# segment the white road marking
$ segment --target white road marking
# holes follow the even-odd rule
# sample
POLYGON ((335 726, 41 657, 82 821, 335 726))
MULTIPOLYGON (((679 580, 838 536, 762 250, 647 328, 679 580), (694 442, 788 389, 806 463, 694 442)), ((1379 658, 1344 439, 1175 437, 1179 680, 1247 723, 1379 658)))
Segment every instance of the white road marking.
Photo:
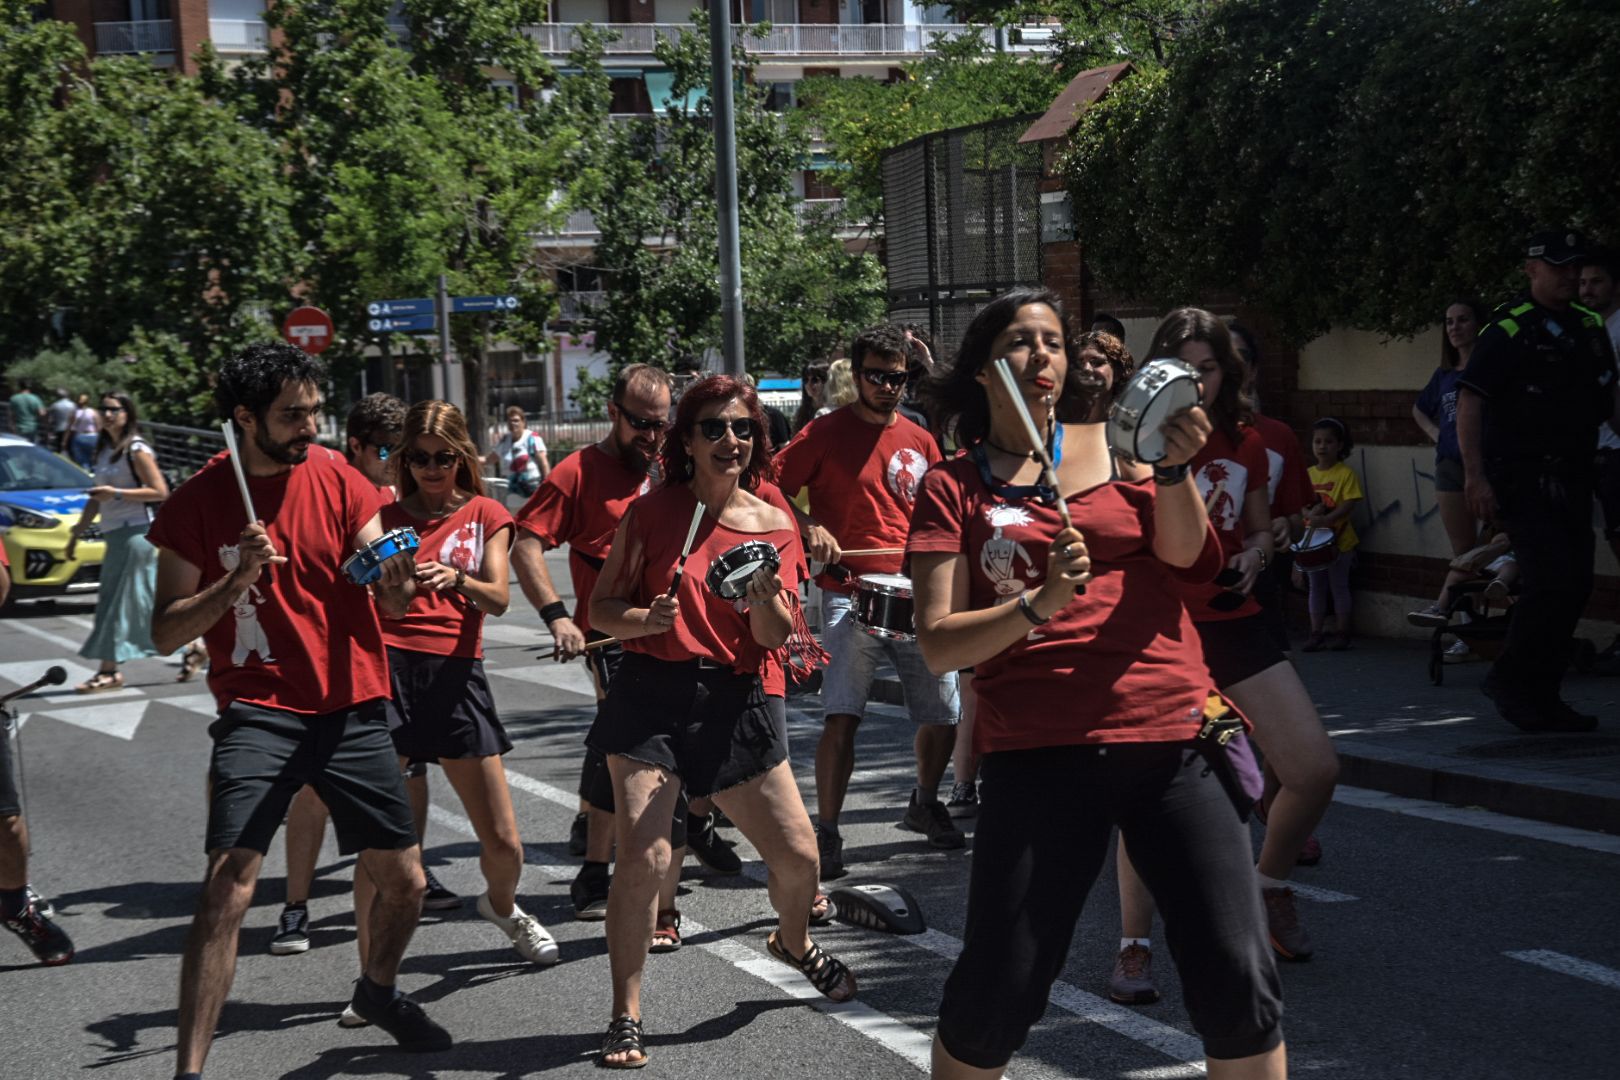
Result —
POLYGON ((217 717, 219 711, 215 697, 208 693, 152 698, 151 704, 169 706, 211 717, 217 717))
POLYGON ((521 666, 490 668, 487 673, 491 678, 503 677, 559 689, 594 698, 595 688, 589 674, 583 664, 557 664, 546 658, 521 666))
POLYGON ((1319 887, 1301 884, 1297 880, 1289 879, 1287 883, 1293 890, 1298 897, 1316 902, 1326 903, 1349 902, 1358 900, 1358 897, 1319 887))
POLYGON ((1507 957, 1611 988, 1620 991, 1620 971, 1595 963, 1550 950, 1505 951, 1507 957))
POLYGON ((104 704, 59 710, 43 710, 35 713, 38 717, 55 719, 79 727, 128 740, 132 740, 144 716, 145 702, 104 704))
POLYGON ((94 622, 92 618, 88 616, 77 615, 75 616, 60 616, 61 620, 81 627, 86 630, 92 630, 94 627, 94 622))
POLYGON ((578 806, 578 796, 563 789, 507 768, 506 775, 510 785, 545 800, 573 809, 578 806))
POLYGON ((1334 800, 1349 805, 1491 831, 1612 854, 1620 854, 1620 836, 1514 817, 1475 807, 1460 807, 1341 785, 1335 791, 1334 800))
POLYGON ((79 641, 74 641, 31 625, 25 621, 17 619, 11 619, 6 622, 8 627, 39 638, 59 647, 68 649, 76 653, 83 643, 79 641))

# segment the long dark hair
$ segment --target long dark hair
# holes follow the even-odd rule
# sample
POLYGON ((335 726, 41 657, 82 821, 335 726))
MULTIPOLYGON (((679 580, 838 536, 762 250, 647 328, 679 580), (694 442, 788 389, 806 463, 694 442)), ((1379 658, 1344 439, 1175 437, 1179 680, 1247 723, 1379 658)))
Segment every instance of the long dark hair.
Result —
POLYGON ((420 488, 406 458, 415 449, 414 440, 423 435, 433 435, 445 441, 460 458, 455 481, 456 486, 478 495, 485 495, 478 451, 470 437, 464 414, 453 404, 438 399, 416 403, 406 414, 401 439, 402 453, 396 479, 398 496, 401 501, 420 488))
MULTIPOLYGON (((1466 306, 1471 310, 1476 321, 1476 334, 1486 328, 1488 314, 1484 305, 1480 300, 1470 297, 1460 297, 1452 300, 1442 310, 1442 314, 1452 306, 1466 306)), ((1460 353, 1450 340, 1442 324, 1441 343, 1441 366, 1448 370, 1456 369, 1461 360, 1460 353)))
POLYGON ((1171 312, 1159 324, 1147 355, 1149 359, 1176 358, 1182 346, 1191 340, 1209 344, 1222 372, 1221 388, 1209 410, 1211 422, 1234 442, 1239 439, 1241 427, 1253 421, 1253 404, 1245 389, 1247 378, 1246 365, 1234 346, 1231 335, 1225 323, 1207 310, 1184 306, 1171 312))
POLYGON ((93 456, 98 459, 104 450, 111 448, 112 452, 108 460, 115 463, 126 454, 131 443, 141 435, 135 403, 124 390, 102 393, 101 400, 115 399, 124 410, 124 425, 121 433, 116 440, 111 436, 104 420, 100 426, 93 456))
POLYGON ((996 298, 974 316, 952 361, 947 365, 936 365, 935 372, 922 382, 921 391, 926 411, 945 432, 954 429, 957 445, 967 447, 984 440, 990 429, 989 406, 984 387, 976 381, 977 374, 992 360, 991 351, 995 340, 1024 307, 1040 303, 1054 310, 1063 328, 1067 372, 1057 400, 1057 419, 1061 422, 1081 422, 1088 416, 1094 395, 1083 388, 1080 381, 1078 341, 1058 296, 1045 288, 1019 287, 996 298))
POLYGON ((681 395, 673 426, 665 439, 661 455, 665 485, 683 484, 692 477, 693 462, 685 447, 685 439, 696 431, 698 413, 705 405, 737 400, 743 404, 755 429, 748 465, 740 479, 741 486, 752 493, 762 481, 774 481, 776 473, 768 427, 757 393, 751 385, 730 376, 717 374, 704 378, 687 388, 681 395))

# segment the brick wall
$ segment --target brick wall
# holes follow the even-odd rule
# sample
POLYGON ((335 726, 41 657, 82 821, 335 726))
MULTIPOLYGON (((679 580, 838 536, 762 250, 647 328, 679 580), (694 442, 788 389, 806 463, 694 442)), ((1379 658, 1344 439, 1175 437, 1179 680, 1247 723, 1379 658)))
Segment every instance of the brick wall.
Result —
POLYGON ((831 0, 800 0, 798 7, 800 24, 834 24, 838 22, 838 13, 836 4, 831 0))
POLYGON ((177 69, 183 74, 194 75, 198 71, 194 56, 197 50, 210 36, 208 0, 171 0, 171 10, 174 21, 174 38, 177 69))

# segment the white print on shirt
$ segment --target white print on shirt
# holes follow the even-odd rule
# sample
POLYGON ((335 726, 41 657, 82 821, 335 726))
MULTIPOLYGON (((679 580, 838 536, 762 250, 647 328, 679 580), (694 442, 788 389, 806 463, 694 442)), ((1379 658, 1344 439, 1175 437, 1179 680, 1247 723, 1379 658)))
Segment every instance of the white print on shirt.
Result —
POLYGON ((471 574, 479 571, 484 547, 483 523, 475 519, 468 519, 443 541, 439 554, 439 563, 471 574))
POLYGON ((999 597, 1010 597, 1024 592, 1025 582, 1019 579, 1018 559, 1024 563, 1023 577, 1032 580, 1036 575, 1031 557, 1020 541, 1004 537, 1003 529, 1008 526, 1027 526, 1034 522, 1026 508, 1000 503, 985 508, 985 519, 995 530, 994 535, 982 545, 979 558, 980 571, 991 581, 999 597))
POLYGON ((1275 504, 1283 473, 1284 459, 1282 454, 1267 447, 1266 452, 1269 467, 1268 484, 1268 507, 1275 504))
MULTIPOLYGON (((234 644, 231 659, 231 666, 242 667, 250 654, 257 653, 261 664, 273 663, 268 640, 257 618, 256 605, 263 603, 264 595, 256 584, 250 584, 233 600, 232 609, 235 620, 234 644)), ((239 546, 231 545, 218 548, 219 561, 228 575, 240 566, 239 546)))
POLYGON ((1208 503, 1208 516, 1217 531, 1222 533, 1235 531, 1240 527, 1244 497, 1247 490, 1248 472, 1246 467, 1230 459, 1214 459, 1198 470, 1197 481, 1200 496, 1209 501, 1211 491, 1219 490, 1214 499, 1208 503))
POLYGON ((927 459, 916 450, 903 446, 893 454, 887 464, 885 476, 887 485, 892 493, 909 506, 913 503, 917 489, 928 467, 927 459))

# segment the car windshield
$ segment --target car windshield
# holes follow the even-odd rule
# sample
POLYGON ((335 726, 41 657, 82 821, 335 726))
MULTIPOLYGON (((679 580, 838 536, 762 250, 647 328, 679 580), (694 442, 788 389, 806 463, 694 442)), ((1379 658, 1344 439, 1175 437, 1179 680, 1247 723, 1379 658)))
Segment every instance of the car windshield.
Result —
POLYGON ((91 478, 83 471, 59 457, 36 445, 0 445, 0 491, 6 492, 45 489, 65 489, 82 490, 91 486, 91 478))

